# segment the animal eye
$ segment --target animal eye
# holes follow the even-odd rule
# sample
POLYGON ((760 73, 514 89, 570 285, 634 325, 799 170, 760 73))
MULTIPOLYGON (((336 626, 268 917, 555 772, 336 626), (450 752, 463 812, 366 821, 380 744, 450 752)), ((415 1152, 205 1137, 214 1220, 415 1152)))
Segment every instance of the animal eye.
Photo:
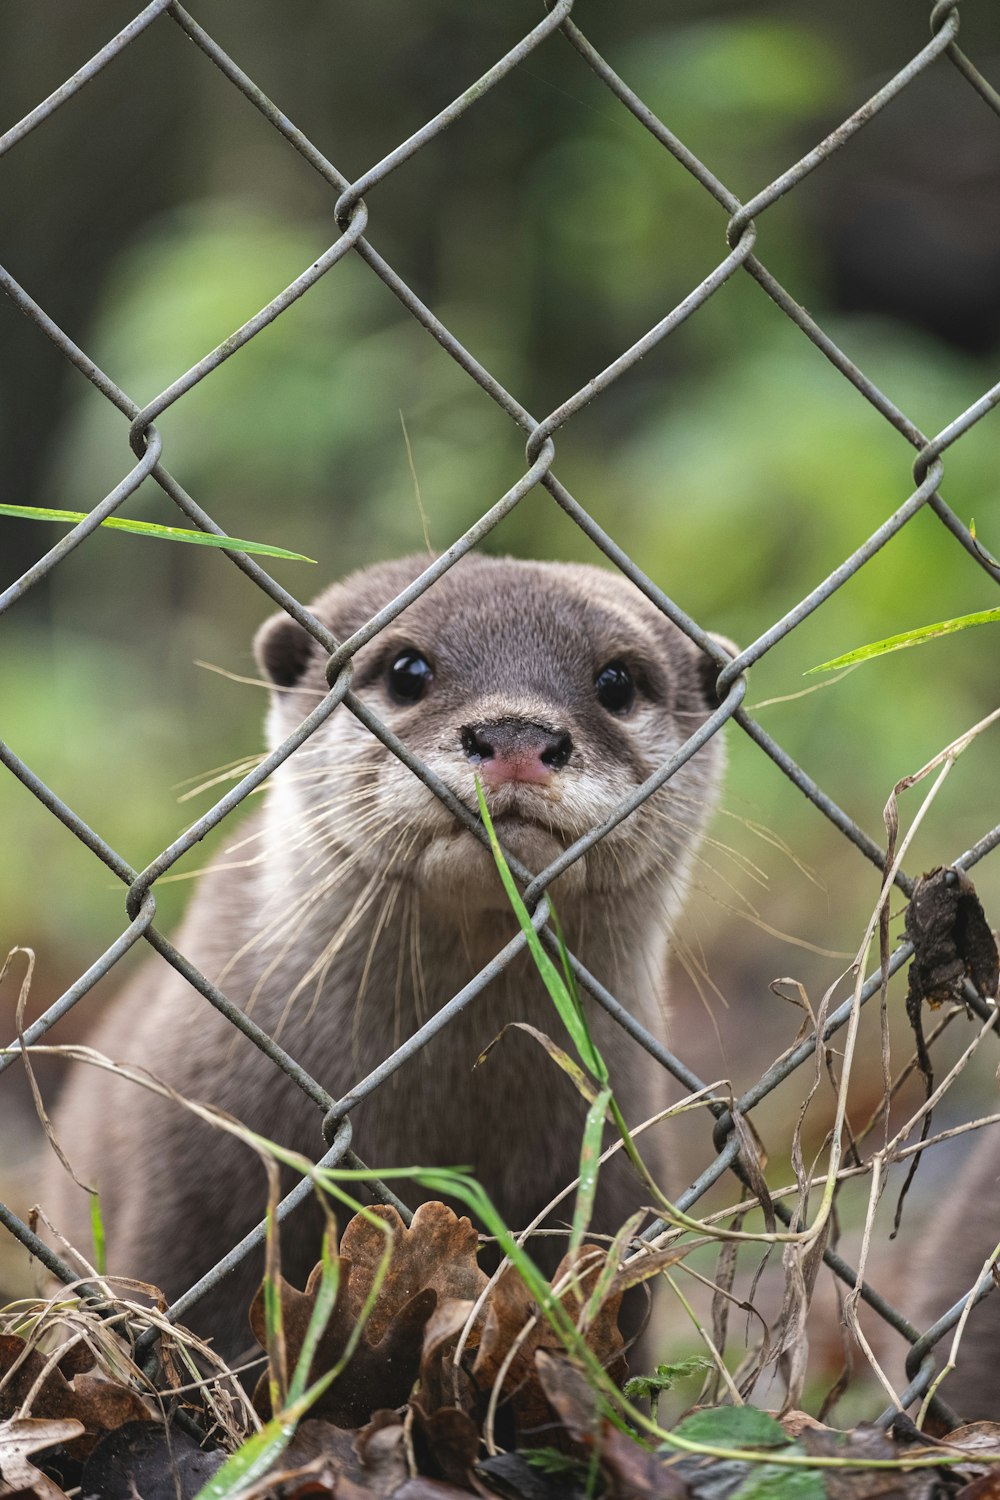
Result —
POLYGON ((636 690, 632 675, 626 666, 620 661, 611 661, 596 675, 595 684, 598 699, 602 706, 612 713, 623 714, 630 710, 635 700, 636 690))
POLYGON ((432 667, 425 657, 415 650, 408 648, 395 657, 388 671, 388 683, 391 696, 399 703, 414 703, 422 697, 432 681, 434 675, 432 667))

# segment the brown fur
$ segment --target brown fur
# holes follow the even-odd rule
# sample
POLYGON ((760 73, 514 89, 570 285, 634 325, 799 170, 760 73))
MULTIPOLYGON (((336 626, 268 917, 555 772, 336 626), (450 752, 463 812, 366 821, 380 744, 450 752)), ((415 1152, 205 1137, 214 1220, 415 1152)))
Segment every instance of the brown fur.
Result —
MULTIPOLYGON (((265 806, 237 830, 236 847, 202 878, 177 943, 183 953, 339 1098, 470 980, 516 930, 490 857, 419 782, 341 707, 273 777, 265 806)), ((468 803, 474 805, 473 775, 459 732, 471 722, 526 719, 572 735, 573 754, 544 787, 501 786, 490 798, 503 840, 529 867, 539 869, 606 815, 706 718, 715 669, 628 581, 600 569, 468 556, 355 657, 355 690, 468 803), (405 645, 422 650, 434 664, 433 690, 419 704, 398 705, 389 698, 384 673, 405 645), (642 688, 633 711, 616 716, 597 702, 594 675, 615 658, 629 662, 642 688)), ((474 1072, 480 1051, 511 1021, 527 1021, 559 1038, 561 1029, 530 962, 522 957, 354 1113, 354 1147, 371 1166, 470 1164, 512 1226, 524 1225, 576 1172, 584 1104, 572 1086, 531 1038, 513 1031, 474 1072)), ((174 1299, 262 1217, 265 1178, 251 1151, 170 1103, 79 1065, 57 1110, 55 1126, 78 1171, 99 1185, 109 1234, 109 1270, 152 1280, 174 1299)), ((721 770, 721 747, 715 738, 643 807, 561 877, 553 892, 570 947, 648 1027, 660 1035, 668 939, 721 770)), ((161 960, 155 957, 117 1001, 92 1038, 100 1051, 143 1064, 188 1096, 217 1104, 264 1133, 316 1158, 323 1151, 320 1111, 161 960)), ((274 682, 269 739, 279 744, 326 691, 323 653, 283 615, 258 634, 257 655, 274 682)), ((427 559, 410 558, 357 573, 319 597, 313 610, 341 640, 360 627, 421 571, 427 559)), ((662 1104, 662 1072, 595 1004, 587 1012, 627 1118, 637 1122, 662 1104)), ((246 1342, 245 1304, 260 1264, 251 1264, 203 1304, 193 1321, 230 1349, 246 1342)), ((643 1198, 637 1180, 618 1168, 603 1175, 597 1214, 604 1228, 616 1228, 643 1198)), ((69 1233, 86 1243, 84 1196, 53 1166, 43 1201, 69 1233)), ((316 1255, 316 1227, 307 1214, 294 1217, 282 1236, 286 1275, 301 1280, 316 1255)))
MULTIPOLYGON (((1000 1239, 1000 1161, 995 1130, 985 1130, 970 1140, 965 1137, 966 1159, 951 1190, 944 1197, 918 1250, 909 1284, 916 1289, 916 1309, 912 1316, 917 1328, 924 1331, 970 1291, 1000 1239)), ((1000 1372, 997 1365, 1000 1348, 1000 1290, 995 1289, 971 1313, 964 1330, 956 1368, 939 1387, 940 1396, 967 1421, 1000 1420, 1000 1372)), ((935 1345, 938 1370, 948 1360, 954 1329, 935 1345)))

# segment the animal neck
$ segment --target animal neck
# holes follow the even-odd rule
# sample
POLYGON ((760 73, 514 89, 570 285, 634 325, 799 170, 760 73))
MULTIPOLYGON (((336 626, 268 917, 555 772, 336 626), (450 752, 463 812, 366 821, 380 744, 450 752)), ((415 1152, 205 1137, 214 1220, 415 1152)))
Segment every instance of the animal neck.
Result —
MULTIPOLYGON (((492 910, 470 909, 460 901, 448 907, 437 906, 402 875, 368 870, 345 851, 298 851, 282 867, 274 862, 261 874, 257 932, 234 969, 233 997, 252 1002, 254 1016, 288 1047, 296 1038, 311 1048, 318 1037, 342 1047, 346 1035, 356 1066, 376 1065, 456 995, 520 932, 513 910, 499 903, 492 910)), ((644 919, 634 891, 597 902, 555 898, 567 946, 630 1010, 660 1003, 666 947, 665 929, 644 919)), ((505 1024, 522 1019, 538 1027, 558 1029, 552 1004, 530 955, 524 950, 490 982, 469 1012, 490 1017, 482 1026, 484 1046, 505 1024)))

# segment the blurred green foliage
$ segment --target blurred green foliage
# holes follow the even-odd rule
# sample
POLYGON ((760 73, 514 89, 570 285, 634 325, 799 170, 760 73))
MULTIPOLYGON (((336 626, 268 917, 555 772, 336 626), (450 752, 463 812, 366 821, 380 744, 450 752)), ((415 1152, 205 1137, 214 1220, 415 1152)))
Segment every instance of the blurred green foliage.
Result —
MULTIPOLYGON (((451 128, 368 195, 370 242, 480 361, 539 418, 585 384, 688 294, 726 255, 726 213, 619 105, 564 40, 555 36, 451 128)), ((4 263, 61 326, 139 403, 152 399, 313 263, 336 237, 332 191, 164 17, 67 105, 2 159, 4 263)), ((698 621, 746 645, 793 607, 911 494, 913 451, 746 276, 740 275, 557 435, 557 475, 642 568, 698 621)), ((318 557, 318 569, 275 561, 270 570, 288 589, 306 596, 357 565, 425 547, 401 417, 435 548, 447 546, 523 473, 524 436, 353 255, 159 419, 166 466, 225 529, 318 557)), ((141 868, 224 791, 224 781, 180 800, 261 744, 264 690, 204 670, 254 677, 250 640, 270 605, 225 557, 99 532, 0 621, 0 736, 117 851, 141 868)), ((862 369, 928 434, 940 430, 993 383, 1000 338, 1000 129, 943 60, 836 156, 759 218, 757 254, 862 369)), ((702 857, 673 992, 672 1047, 703 1076, 746 1086, 793 1037, 802 1014, 769 991, 771 980, 801 981, 815 1005, 849 962, 878 890, 878 874, 739 731, 730 730, 726 803, 702 857)), ((634 0, 625 8, 578 0, 573 17, 646 102, 738 196, 753 196, 848 115, 926 42, 928 9, 904 0, 805 8, 788 0, 634 0)), ((764 726, 876 840, 890 788, 996 705, 995 632, 975 630, 814 686, 805 669, 869 640, 994 604, 990 580, 926 512, 752 671, 748 701, 764 726)), ((349 178, 366 170, 481 74, 541 17, 537 0, 472 7, 445 0, 297 0, 198 0, 196 17, 349 178)), ((88 510, 133 466, 126 421, 6 303, 0 369, 0 501, 88 510)), ((45 1007, 123 930, 122 886, 10 776, 0 775, 0 952, 19 942, 39 951, 32 1009, 45 1007)), ((0 57, 9 123, 32 108, 136 13, 135 0, 3 0, 0 57)), ((927 820, 907 864, 914 873, 951 860, 997 822, 994 738, 967 752, 927 820)), ((995 555, 1000 551, 995 415, 946 453, 943 495, 995 555)), ((589 561, 593 547, 539 489, 487 541, 490 551, 589 561)), ((0 588, 52 546, 52 530, 0 517, 0 588)), ((966 0, 962 38, 977 60, 1000 48, 1000 9, 966 0)), ((780 1147, 803 1093, 798 1076, 755 1112, 755 1124, 780 1147)), ((880 1096, 875 1015, 867 1019, 853 1110, 863 1120, 880 1096)), ((705 1166, 705 1120, 677 1124, 677 1180, 705 1166)), ((131 516, 175 525, 177 512, 149 482, 126 506, 131 516)), ((240 835, 238 815, 181 861, 182 878, 240 835)), ((175 923, 190 885, 157 884, 161 926, 175 923)), ((975 872, 988 913, 1000 907, 996 856, 975 872)), ((116 988, 117 976, 88 997, 90 1013, 116 988)))
MULTIPOLYGON (((625 112, 557 37, 369 197, 369 239, 490 371, 541 417, 662 318, 725 255, 725 213, 625 112)), ((557 437, 556 472, 613 537, 694 617, 742 643, 754 640, 867 537, 911 492, 912 450, 745 276, 737 278, 557 437)), ((335 237, 330 191, 167 22, 162 22, 6 160, 14 201, 32 202, 32 172, 46 171, 46 202, 21 226, 13 272, 136 402, 150 400, 308 267, 335 237), (65 216, 53 240, 50 198, 65 216)), ((165 464, 225 528, 319 557, 320 571, 275 562, 272 572, 292 591, 310 592, 356 565, 425 545, 400 418, 404 418, 433 545, 446 546, 523 473, 523 436, 356 258, 348 256, 298 303, 161 417, 165 464)), ((132 862, 142 865, 218 793, 178 806, 177 784, 257 748, 264 693, 204 673, 196 659, 252 676, 249 640, 269 606, 225 558, 96 535, 4 621, 0 675, 5 737, 60 794, 132 862)), ((903 3, 809 15, 788 4, 662 7, 646 0, 623 13, 577 16, 632 86, 735 192, 748 197, 784 169, 924 44, 923 20, 903 3)), ((380 157, 464 87, 538 18, 528 4, 472 12, 450 4, 303 6, 293 28, 278 7, 205 0, 198 17, 349 176, 380 157)), ((996 356, 852 304, 840 282, 851 215, 894 160, 905 185, 922 142, 903 100, 761 219, 758 254, 860 365, 928 433, 938 430, 991 384, 996 356)), ((790 966, 813 987, 830 983, 830 960, 731 919, 725 907, 753 905, 762 922, 804 943, 847 952, 877 888, 876 875, 753 747, 731 732, 730 814, 719 836, 762 867, 770 885, 762 891, 721 851, 715 901, 696 914, 720 989, 764 987, 790 966), (740 818, 772 830, 764 842, 740 818)), ((996 669, 988 631, 888 661, 761 713, 762 723, 878 839, 891 785, 994 705, 996 669)), ((2 500, 87 509, 132 467, 125 420, 8 310, 15 375, 0 394, 0 436, 8 453, 2 500)), ((754 670, 750 702, 799 694, 807 666, 868 639, 991 604, 989 581, 930 515, 924 515, 754 670)), ((0 813, 10 848, 30 849, 38 883, 9 859, 0 869, 1 940, 40 948, 39 1004, 88 963, 121 927, 121 891, 21 788, 3 778, 0 813)), ((8 62, 27 109, 131 15, 131 5, 102 0, 53 41, 42 73, 21 67, 52 6, 7 0, 8 62)), ((986 421, 946 456, 945 498, 998 551, 995 424, 986 421)), ((982 795, 988 751, 977 746, 923 836, 913 867, 949 860, 997 819, 982 795)), ((490 549, 548 557, 591 558, 592 547, 539 490, 489 540, 490 549)), ((11 578, 52 540, 0 519, 11 578)), ((170 524, 178 515, 149 482, 127 513, 170 524)), ((921 81, 912 91, 946 135, 952 97, 921 81)), ((165 886, 166 920, 181 898, 165 886)), ((998 22, 976 16, 988 43, 998 22)))

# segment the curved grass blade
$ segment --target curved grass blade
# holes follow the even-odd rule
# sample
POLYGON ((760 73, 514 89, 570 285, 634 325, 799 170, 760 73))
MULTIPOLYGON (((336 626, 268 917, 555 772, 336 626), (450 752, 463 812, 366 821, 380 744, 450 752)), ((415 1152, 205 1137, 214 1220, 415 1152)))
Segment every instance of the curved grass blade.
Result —
POLYGON ((197 1493, 194 1500, 228 1500, 246 1491, 252 1483, 261 1478, 272 1468, 294 1435, 295 1422, 283 1416, 272 1419, 248 1439, 231 1455, 217 1472, 197 1493))
POLYGON ((99 1194, 95 1190, 90 1198, 90 1215, 93 1250, 93 1264, 99 1275, 103 1276, 107 1274, 106 1236, 102 1211, 99 1194))
POLYGON ((238 1448, 210 1480, 198 1492, 194 1500, 237 1500, 253 1482, 267 1474, 294 1436, 297 1426, 317 1400, 340 1375, 353 1357, 388 1270, 391 1248, 391 1233, 380 1219, 366 1215, 386 1237, 386 1244, 367 1296, 339 1360, 309 1387, 305 1387, 318 1344, 333 1310, 339 1282, 339 1267, 329 1235, 324 1236, 322 1280, 284 1408, 238 1448))
POLYGON ((597 1095, 588 1112, 581 1147, 579 1178, 570 1237, 567 1251, 570 1263, 574 1262, 592 1218, 599 1169, 604 1127, 612 1095, 610 1087, 606 1087, 597 1095))
POLYGON ((578 995, 570 989, 543 947, 499 845, 488 809, 480 780, 477 775, 475 782, 480 812, 502 883, 526 940, 531 956, 582 1061, 601 1085, 608 1084, 608 1072, 604 1061, 590 1037, 578 995))
POLYGON ((811 668, 804 675, 838 669, 853 665, 942 636, 983 624, 1000 621, 1000 608, 994 608, 911 630, 861 647, 811 668))
MULTIPOLYGON (((579 994, 569 968, 565 945, 559 932, 560 955, 570 983, 565 981, 543 947, 498 842, 488 810, 481 782, 476 775, 475 784, 481 816, 488 835, 492 853, 506 893, 526 940, 531 956, 584 1065, 602 1088, 610 1087, 609 1073, 605 1062, 590 1035, 579 994)), ((641 1159, 613 1093, 609 1093, 608 1107, 629 1158, 661 1207, 676 1212, 660 1192, 641 1159)))
MULTIPOLYGON (((157 539, 253 553, 284 559, 314 563, 315 559, 273 545, 196 530, 161 525, 112 517, 100 522, 102 527, 157 539)), ((5 504, 0 504, 0 515, 70 524, 74 524, 87 519, 87 513, 82 512, 5 504)))
POLYGON ((301 1348, 300 1355, 289 1386, 288 1401, 294 1404, 306 1391, 308 1379, 321 1338, 325 1332, 336 1303, 340 1284, 340 1265, 329 1229, 323 1236, 321 1257, 322 1273, 313 1308, 301 1348))
POLYGON ((502 1039, 509 1030, 522 1030, 538 1042, 552 1059, 567 1075, 590 1105, 598 1096, 598 1088, 580 1066, 546 1034, 539 1029, 526 1022, 511 1022, 506 1024, 500 1033, 490 1042, 477 1059, 476 1066, 481 1065, 491 1051, 502 1039))

